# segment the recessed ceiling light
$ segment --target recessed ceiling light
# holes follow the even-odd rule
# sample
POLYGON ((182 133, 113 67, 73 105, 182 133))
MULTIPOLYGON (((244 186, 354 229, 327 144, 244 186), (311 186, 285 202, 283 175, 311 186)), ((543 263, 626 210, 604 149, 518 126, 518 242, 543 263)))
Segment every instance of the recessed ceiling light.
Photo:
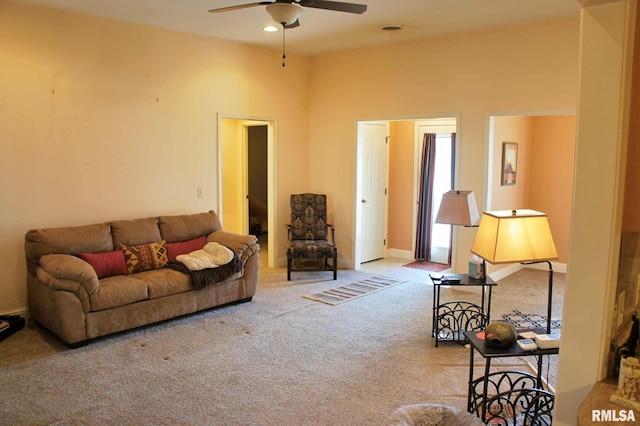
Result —
POLYGON ((274 25, 268 25, 264 27, 263 30, 267 32, 276 32, 278 31, 278 27, 274 25))
POLYGON ((403 29, 403 27, 399 25, 387 25, 380 27, 381 30, 386 31, 399 31, 403 29))

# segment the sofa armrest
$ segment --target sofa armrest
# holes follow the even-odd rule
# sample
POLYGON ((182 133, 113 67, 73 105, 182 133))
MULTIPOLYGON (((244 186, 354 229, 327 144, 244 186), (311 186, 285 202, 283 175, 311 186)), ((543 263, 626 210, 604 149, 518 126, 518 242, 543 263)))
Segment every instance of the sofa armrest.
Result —
POLYGON ((71 255, 63 254, 50 254, 41 256, 39 262, 41 271, 37 273, 38 279, 55 290, 63 290, 78 293, 79 288, 74 288, 76 283, 82 286, 88 295, 92 295, 98 291, 99 285, 97 274, 90 264, 79 258, 71 255))
POLYGON ((207 236, 207 242, 217 242, 227 247, 239 256, 244 265, 249 257, 260 250, 260 246, 257 242, 257 237, 253 235, 245 235, 229 232, 222 230, 218 230, 207 236))

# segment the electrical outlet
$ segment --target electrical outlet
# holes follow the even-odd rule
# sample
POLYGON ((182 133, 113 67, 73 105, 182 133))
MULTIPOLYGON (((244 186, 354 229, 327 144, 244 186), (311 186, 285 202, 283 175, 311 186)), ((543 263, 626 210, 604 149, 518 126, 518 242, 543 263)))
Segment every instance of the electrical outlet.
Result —
POLYGON ((203 188, 201 187, 197 187, 197 198, 203 198, 203 188))

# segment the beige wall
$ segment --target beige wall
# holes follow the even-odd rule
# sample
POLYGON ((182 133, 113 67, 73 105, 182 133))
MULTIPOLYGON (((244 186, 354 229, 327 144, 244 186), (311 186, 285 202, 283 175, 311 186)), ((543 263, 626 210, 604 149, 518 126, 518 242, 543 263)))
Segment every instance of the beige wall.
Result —
POLYGON ((567 263, 568 258, 572 204, 576 135, 576 115, 559 115, 557 116, 541 116, 532 118, 533 130, 533 148, 530 153, 530 184, 528 200, 531 208, 547 213, 552 233, 559 257, 559 262, 567 263))
POLYGON ((576 115, 544 115, 542 116, 502 116, 494 118, 493 162, 491 210, 503 210, 527 208, 541 211, 547 214, 559 257, 558 262, 567 263, 572 207, 573 179, 576 130, 576 115), (516 185, 501 186, 502 145, 504 141, 517 142, 519 147, 516 185))
POLYGON ((389 164, 389 193, 388 202, 389 206, 388 223, 388 235, 387 248, 409 251, 413 251, 412 243, 413 235, 413 199, 414 185, 415 121, 395 121, 390 123, 389 164))
MULTIPOLYGON (((24 252, 24 233, 31 228, 82 224, 163 214, 181 214, 217 209, 217 113, 275 118, 277 128, 277 156, 278 174, 277 193, 286 194, 307 186, 308 81, 309 59, 289 54, 286 68, 282 69, 280 53, 250 46, 149 27, 2 1, 0 5, 0 104, 0 259, 0 312, 20 312, 27 306, 24 252), (197 198, 196 187, 202 187, 204 198, 197 198)), ((288 218, 285 214, 275 227, 283 230, 288 218)))
MULTIPOLYGON (((310 186, 320 188, 333 196, 338 243, 344 260, 354 266, 355 178, 357 120, 413 118, 451 113, 460 113, 459 154, 459 187, 474 190, 483 209, 486 153, 487 114, 492 111, 575 109, 577 96, 578 36, 578 19, 568 19, 536 24, 419 41, 322 55, 311 60, 309 157, 315 159, 310 165, 310 186), (332 164, 331 173, 327 173, 326 164, 332 164)), ((457 232, 457 264, 466 265, 475 232, 457 232)))
POLYGON ((242 195, 245 191, 243 186, 244 182, 243 178, 244 166, 242 164, 246 154, 243 150, 244 136, 243 120, 237 119, 221 119, 220 154, 224 160, 220 163, 222 180, 221 191, 222 206, 220 209, 221 221, 224 228, 230 232, 242 233, 245 230, 242 221, 246 216, 243 212, 244 204, 242 195))
POLYGON ((528 199, 530 183, 530 154, 532 142, 532 119, 527 116, 500 116, 494 118, 494 135, 492 147, 493 163, 492 167, 490 203, 489 210, 506 210, 528 208, 534 208, 528 204, 528 199), (516 175, 516 182, 512 185, 502 185, 502 156, 504 142, 514 142, 518 144, 516 175))

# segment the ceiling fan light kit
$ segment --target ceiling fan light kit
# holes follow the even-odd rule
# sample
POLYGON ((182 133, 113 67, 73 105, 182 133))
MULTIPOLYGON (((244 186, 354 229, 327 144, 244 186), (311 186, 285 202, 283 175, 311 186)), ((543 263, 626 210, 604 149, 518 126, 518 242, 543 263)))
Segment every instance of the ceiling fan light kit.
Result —
POLYGON ((279 23, 284 26, 292 24, 302 15, 303 9, 302 7, 296 4, 292 3, 273 3, 266 6, 266 10, 271 16, 275 22, 279 23))

